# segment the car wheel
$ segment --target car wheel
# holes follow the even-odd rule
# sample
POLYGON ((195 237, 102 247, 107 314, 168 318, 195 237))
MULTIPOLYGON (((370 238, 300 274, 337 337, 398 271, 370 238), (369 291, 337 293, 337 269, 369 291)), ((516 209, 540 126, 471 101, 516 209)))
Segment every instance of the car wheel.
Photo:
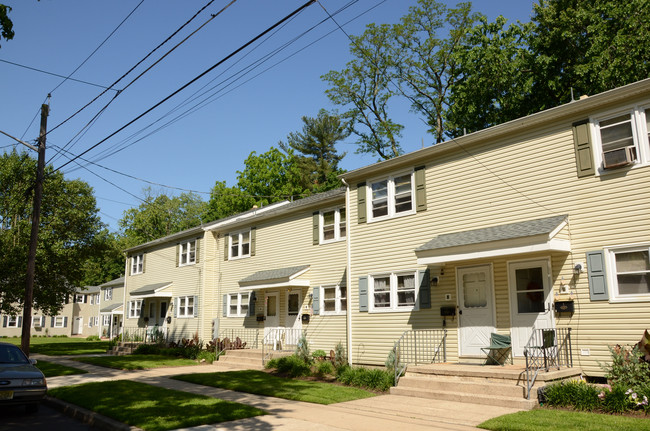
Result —
POLYGON ((26 412, 29 414, 34 414, 38 412, 40 404, 36 403, 32 403, 34 404, 27 404, 25 407, 26 412))

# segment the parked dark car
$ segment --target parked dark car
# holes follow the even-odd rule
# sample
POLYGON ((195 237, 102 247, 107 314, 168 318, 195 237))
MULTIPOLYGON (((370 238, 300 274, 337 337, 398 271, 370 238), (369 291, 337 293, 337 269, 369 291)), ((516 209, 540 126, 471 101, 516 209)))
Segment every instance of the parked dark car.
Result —
POLYGON ((46 380, 42 372, 34 366, 36 360, 31 360, 16 346, 12 344, 0 342, 0 405, 25 405, 28 412, 36 412, 42 399, 45 397, 47 390, 46 380))

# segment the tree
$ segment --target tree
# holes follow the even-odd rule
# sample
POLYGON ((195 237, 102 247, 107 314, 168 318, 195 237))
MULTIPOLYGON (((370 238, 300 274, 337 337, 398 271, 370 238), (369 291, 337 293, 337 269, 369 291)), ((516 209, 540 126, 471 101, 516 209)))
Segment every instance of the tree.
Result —
POLYGON ((371 23, 360 37, 351 36, 350 51, 356 58, 347 63, 346 68, 341 71, 331 71, 321 77, 331 85, 326 93, 332 102, 338 105, 352 107, 342 115, 350 121, 352 133, 358 136, 356 153, 366 153, 375 154, 382 159, 397 157, 402 152, 399 142, 403 126, 392 121, 388 114, 388 103, 397 94, 398 88, 393 81, 393 60, 389 54, 389 48, 392 38, 391 27, 387 25, 377 26, 371 23))
POLYGON ((95 236, 92 248, 92 254, 88 255, 83 265, 84 275, 82 285, 87 286, 95 286, 114 279, 123 275, 125 270, 123 250, 127 248, 125 239, 106 229, 101 229, 95 236))
POLYGON ((0 39, 4 38, 6 40, 12 40, 15 34, 13 30, 13 24, 11 20, 8 16, 8 14, 12 9, 12 8, 3 4, 0 4, 0 39))
POLYGON ((125 211, 123 217, 118 224, 124 235, 126 248, 173 234, 200 225, 202 221, 202 216, 205 212, 205 204, 200 197, 192 193, 183 193, 178 196, 171 197, 164 194, 154 195, 150 187, 144 190, 145 198, 138 208, 132 208, 125 211))
MULTIPOLYGON (((47 166, 45 179, 40 222, 39 243, 37 251, 33 304, 45 314, 56 315, 69 294, 73 294, 76 288, 81 285, 84 277, 84 264, 86 257, 94 253, 95 237, 102 227, 91 186, 81 180, 66 180, 61 172, 55 171, 52 166, 47 166)), ((23 305, 31 224, 33 185, 37 162, 24 152, 13 151, 0 157, 0 216, 0 242, 4 255, 0 262, 0 312, 16 315, 23 305)))
POLYGON ((225 181, 217 181, 211 191, 210 198, 206 206, 206 211, 204 217, 205 221, 211 221, 221 219, 251 209, 255 204, 254 197, 245 195, 243 191, 237 187, 227 187, 225 181))
POLYGON ((301 172, 301 186, 312 193, 316 193, 333 189, 341 186, 341 182, 336 176, 343 172, 338 168, 338 164, 346 154, 338 154, 334 145, 349 136, 350 132, 348 124, 337 115, 332 115, 322 108, 316 118, 303 116, 302 120, 304 124, 302 132, 294 132, 289 134, 286 143, 280 141, 279 145, 287 154, 293 149, 298 168, 301 172))

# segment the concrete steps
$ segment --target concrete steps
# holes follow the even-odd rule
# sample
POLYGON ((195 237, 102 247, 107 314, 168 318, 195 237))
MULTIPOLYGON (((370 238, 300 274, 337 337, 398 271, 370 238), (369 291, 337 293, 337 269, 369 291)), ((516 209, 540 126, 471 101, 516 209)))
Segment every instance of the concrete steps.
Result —
MULTIPOLYGON (((224 365, 230 365, 240 367, 245 367, 249 369, 256 369, 260 370, 264 369, 263 360, 263 353, 261 349, 238 349, 234 350, 227 350, 224 355, 220 356, 218 362, 224 365)), ((292 354, 288 352, 272 352, 270 358, 292 354)))
POLYGON ((132 354, 135 349, 141 344, 139 343, 121 342, 107 351, 107 355, 118 356, 128 355, 132 354))
POLYGON ((432 364, 419 366, 410 366, 396 387, 391 388, 390 394, 448 401, 507 407, 525 410, 533 409, 538 403, 536 397, 536 388, 544 385, 547 381, 560 380, 575 377, 581 375, 581 370, 576 368, 568 368, 540 373, 533 387, 530 401, 526 397, 526 381, 525 370, 519 366, 489 366, 450 364, 432 364))

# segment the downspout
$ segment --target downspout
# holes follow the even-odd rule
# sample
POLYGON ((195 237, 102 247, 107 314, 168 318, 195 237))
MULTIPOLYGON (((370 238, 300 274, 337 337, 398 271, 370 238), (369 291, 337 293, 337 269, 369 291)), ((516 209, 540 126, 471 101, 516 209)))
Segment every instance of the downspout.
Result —
POLYGON ((348 221, 348 226, 346 238, 347 254, 347 269, 346 274, 347 294, 348 298, 346 302, 346 311, 347 341, 347 347, 346 345, 348 363, 352 365, 352 325, 351 318, 352 320, 351 291, 352 281, 351 274, 351 228, 352 224, 350 216, 350 189, 349 185, 343 177, 341 180, 346 187, 346 196, 345 200, 346 210, 346 217, 348 221))

